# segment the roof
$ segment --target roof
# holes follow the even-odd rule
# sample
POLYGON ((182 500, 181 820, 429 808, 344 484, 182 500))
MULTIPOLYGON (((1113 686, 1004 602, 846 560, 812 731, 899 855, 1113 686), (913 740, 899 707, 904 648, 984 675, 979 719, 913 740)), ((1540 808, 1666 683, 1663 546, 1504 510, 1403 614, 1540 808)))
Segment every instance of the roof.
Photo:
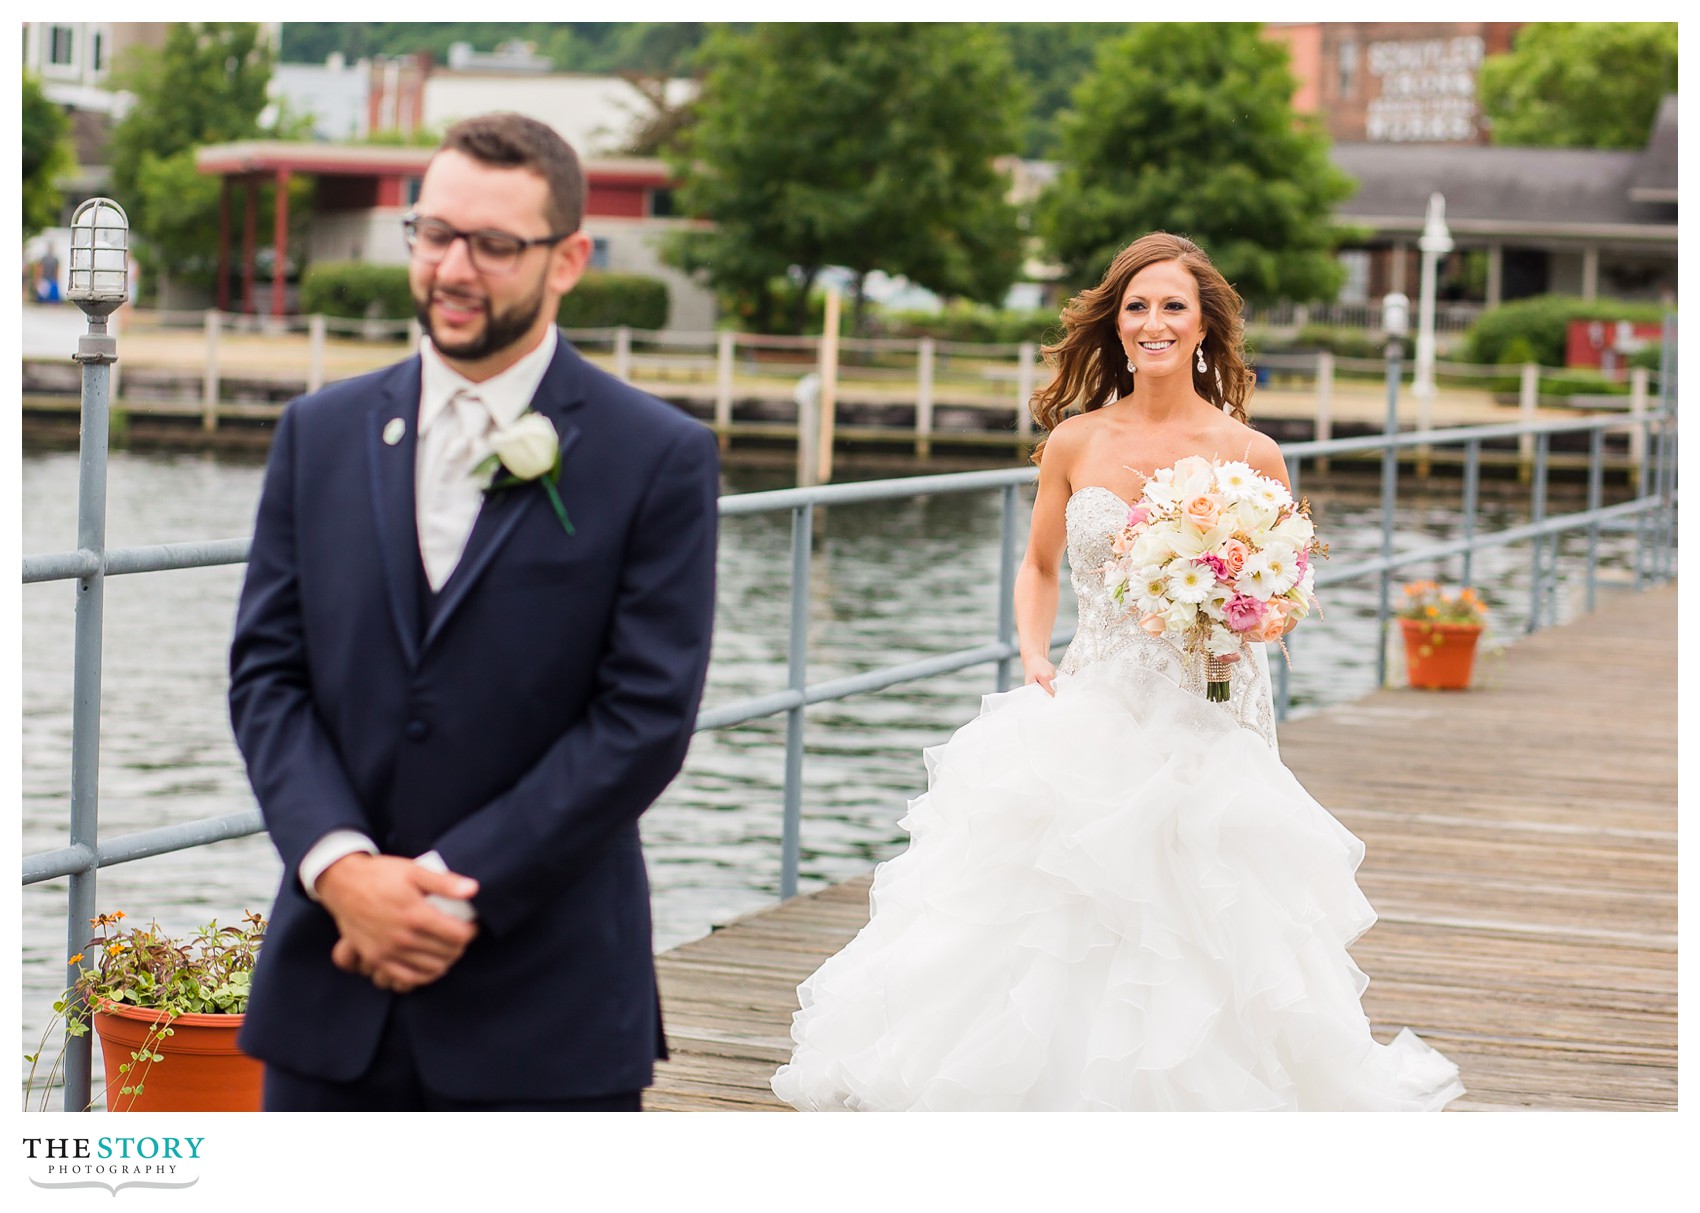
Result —
POLYGON ((1645 151, 1630 187, 1630 197, 1637 202, 1676 204, 1677 200, 1678 114, 1677 96, 1671 93, 1663 98, 1645 151))
POLYGON ((1396 143, 1335 143, 1331 159, 1360 182, 1358 193, 1335 209, 1338 220, 1369 225, 1384 231, 1422 230, 1429 194, 1438 192, 1446 198, 1446 222, 1455 233, 1483 236, 1506 234, 1676 240, 1676 219, 1673 206, 1637 200, 1630 195, 1646 154, 1641 151, 1396 143))
MULTIPOLYGON (((422 176, 437 147, 433 146, 392 146, 256 140, 205 146, 196 150, 197 171, 207 174, 236 175, 250 173, 271 173, 281 169, 321 175, 367 176, 422 176)), ((672 171, 663 160, 648 158, 605 158, 580 161, 587 181, 596 184, 642 184, 665 186, 672 183, 672 171)))

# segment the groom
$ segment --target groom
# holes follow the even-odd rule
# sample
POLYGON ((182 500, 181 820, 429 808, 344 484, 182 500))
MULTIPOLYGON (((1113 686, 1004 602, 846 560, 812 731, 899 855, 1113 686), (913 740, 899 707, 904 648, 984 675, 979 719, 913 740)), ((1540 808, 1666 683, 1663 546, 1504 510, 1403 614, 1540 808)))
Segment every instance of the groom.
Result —
POLYGON ((234 732, 283 870, 240 1044, 265 1062, 267 1110, 638 1110, 656 1058, 666 1056, 654 973, 648 888, 637 820, 683 764, 710 655, 717 514, 717 444, 703 426, 591 366, 556 333, 557 306, 585 270, 592 242, 580 229, 586 190, 575 154, 548 126, 515 114, 490 114, 454 125, 430 162, 406 230, 411 290, 427 338, 419 356, 292 402, 274 435, 232 644, 230 701, 234 732))

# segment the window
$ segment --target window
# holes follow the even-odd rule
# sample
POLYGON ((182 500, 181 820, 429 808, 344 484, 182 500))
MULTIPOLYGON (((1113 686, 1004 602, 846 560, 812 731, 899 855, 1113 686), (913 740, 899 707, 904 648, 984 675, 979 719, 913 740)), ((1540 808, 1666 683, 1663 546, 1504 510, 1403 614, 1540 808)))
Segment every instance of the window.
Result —
POLYGON ((609 243, 607 238, 594 236, 589 268, 599 270, 607 270, 609 266, 609 243))
POLYGON ((1347 249, 1337 252, 1337 260, 1346 271, 1345 280, 1337 298, 1338 303, 1361 304, 1368 301, 1371 269, 1371 256, 1369 250, 1357 249, 1347 249))
POLYGON ((1338 81, 1338 95, 1343 98, 1348 98, 1355 94, 1358 70, 1359 48, 1357 43, 1349 41, 1340 44, 1338 55, 1339 76, 1338 81))
POLYGON ((89 69, 94 74, 104 73, 106 67, 105 58, 105 38, 102 32, 97 31, 90 34, 90 42, 89 69))
POLYGON ((649 213, 651 217, 670 217, 675 215, 673 190, 665 188, 653 188, 648 191, 649 199, 649 213))
POLYGON ((64 25, 50 25, 48 29, 48 63, 58 66, 70 66, 74 60, 74 31, 72 27, 64 25))

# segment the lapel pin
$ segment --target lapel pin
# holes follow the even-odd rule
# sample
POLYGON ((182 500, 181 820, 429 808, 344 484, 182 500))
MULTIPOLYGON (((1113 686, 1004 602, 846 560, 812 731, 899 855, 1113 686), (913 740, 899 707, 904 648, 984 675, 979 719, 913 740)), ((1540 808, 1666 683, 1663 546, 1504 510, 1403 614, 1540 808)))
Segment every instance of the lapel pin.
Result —
POLYGON ((394 446, 400 442, 405 433, 406 425, 403 418, 397 417, 390 420, 386 425, 382 433, 383 441, 388 445, 394 446))

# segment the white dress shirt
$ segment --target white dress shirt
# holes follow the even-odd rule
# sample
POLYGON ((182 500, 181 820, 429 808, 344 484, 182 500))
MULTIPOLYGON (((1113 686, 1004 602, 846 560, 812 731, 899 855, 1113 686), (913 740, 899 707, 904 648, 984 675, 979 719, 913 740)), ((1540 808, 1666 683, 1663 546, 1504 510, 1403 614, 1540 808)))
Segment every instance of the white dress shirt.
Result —
MULTIPOLYGON (((439 590, 459 563, 482 504, 487 477, 434 478, 427 469, 443 455, 442 447, 456 438, 451 402, 458 393, 470 393, 480 399, 493 427, 507 428, 527 410, 557 348, 556 328, 551 324, 539 346, 502 371, 481 383, 471 382, 448 365, 425 337, 421 343, 421 394, 418 411, 415 477, 418 542, 431 590, 439 590)), ((324 835, 302 858, 298 875, 308 895, 317 901, 316 881, 331 864, 351 853, 379 853, 374 841, 357 830, 339 829, 324 835)), ((469 903, 432 895, 432 902, 449 914, 471 921, 475 916, 469 903)), ((468 472, 492 452, 488 428, 474 443, 465 465, 468 472)), ((440 873, 449 870, 434 850, 415 859, 422 865, 440 873)))
MULTIPOLYGON (((457 429, 451 403, 455 397, 466 393, 480 400, 494 428, 507 428, 526 411, 556 350, 556 329, 550 325, 538 347, 501 372, 478 384, 466 379, 444 361, 426 337, 421 342, 421 396, 417 420, 416 481, 416 519, 421 553, 432 591, 440 590, 459 562, 481 506, 488 477, 452 476, 445 482, 436 480, 430 472, 446 446, 455 442, 457 429)), ((492 453, 488 427, 472 440, 474 448, 465 466, 469 471, 492 453)))

